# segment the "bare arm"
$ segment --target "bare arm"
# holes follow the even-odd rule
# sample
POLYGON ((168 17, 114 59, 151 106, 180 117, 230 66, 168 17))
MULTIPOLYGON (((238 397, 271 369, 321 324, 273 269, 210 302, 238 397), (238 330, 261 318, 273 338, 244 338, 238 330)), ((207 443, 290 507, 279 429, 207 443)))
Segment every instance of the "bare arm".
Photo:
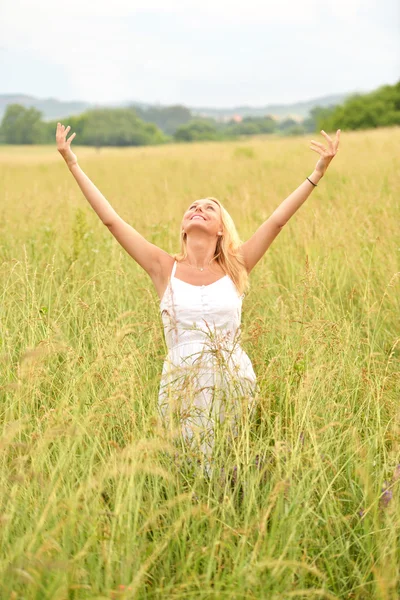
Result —
POLYGON ((70 144, 75 135, 74 133, 67 141, 66 137, 70 129, 65 127, 58 123, 56 136, 57 142, 57 147, 87 200, 102 221, 121 245, 150 276, 153 280, 161 276, 161 262, 168 254, 147 240, 120 217, 100 191, 79 166, 76 155, 71 151, 70 144))
MULTIPOLYGON (((285 199, 265 222, 258 228, 251 238, 242 244, 241 248, 248 273, 250 272, 265 253, 283 227, 306 200, 314 188, 314 187, 307 178, 304 182, 285 199)), ((323 176, 331 160, 336 153, 339 142, 340 130, 338 130, 334 143, 329 136, 323 131, 322 132, 328 142, 329 149, 327 149, 321 144, 311 139, 311 143, 316 147, 311 147, 314 151, 318 152, 321 156, 313 172, 308 178, 316 185, 323 176)))

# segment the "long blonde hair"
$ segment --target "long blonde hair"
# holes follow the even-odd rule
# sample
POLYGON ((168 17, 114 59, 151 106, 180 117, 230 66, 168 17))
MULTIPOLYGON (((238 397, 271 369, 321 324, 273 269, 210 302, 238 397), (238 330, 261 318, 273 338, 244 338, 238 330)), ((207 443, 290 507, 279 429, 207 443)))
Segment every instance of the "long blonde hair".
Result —
MULTIPOLYGON (((216 261, 221 267, 225 274, 230 277, 241 295, 249 288, 248 275, 240 248, 242 242, 240 239, 234 223, 231 217, 227 211, 217 199, 213 197, 207 197, 206 199, 217 203, 221 211, 221 218, 223 226, 223 234, 218 237, 215 253, 212 261, 216 261)), ((175 254, 174 257, 178 262, 187 258, 187 234, 181 229, 180 239, 181 243, 181 249, 180 253, 175 254)))

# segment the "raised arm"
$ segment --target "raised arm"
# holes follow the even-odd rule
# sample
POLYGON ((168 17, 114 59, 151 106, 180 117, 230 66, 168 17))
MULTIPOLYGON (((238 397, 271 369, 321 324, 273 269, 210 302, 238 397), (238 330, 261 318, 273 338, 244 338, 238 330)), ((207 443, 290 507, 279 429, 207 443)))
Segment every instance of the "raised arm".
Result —
POLYGON ((328 148, 318 142, 311 140, 311 149, 321 155, 312 174, 278 206, 268 219, 258 228, 251 238, 242 244, 241 248, 248 273, 250 272, 265 253, 282 228, 306 200, 325 173, 328 167, 330 162, 337 152, 340 136, 340 130, 337 130, 335 140, 332 140, 328 134, 323 129, 321 132, 327 141, 328 148))
POLYGON ((156 280, 162 276, 161 264, 169 255, 164 251, 148 241, 132 227, 123 220, 112 207, 103 195, 80 167, 76 156, 71 149, 71 142, 77 134, 73 133, 67 140, 70 127, 65 127, 58 122, 56 134, 57 149, 63 157, 69 169, 89 203, 102 221, 121 245, 132 257, 150 276, 157 287, 156 280))

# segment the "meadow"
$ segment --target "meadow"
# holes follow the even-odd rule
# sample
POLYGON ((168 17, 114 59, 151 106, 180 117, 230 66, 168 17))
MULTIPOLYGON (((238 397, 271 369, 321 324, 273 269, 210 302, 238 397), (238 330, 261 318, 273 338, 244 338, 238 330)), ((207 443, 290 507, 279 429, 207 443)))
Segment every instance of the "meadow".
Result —
MULTIPOLYGON (((157 295, 149 278, 113 238, 86 201, 55 147, 0 147, 0 385, 1 413, 0 598, 13 600, 138 599, 308 599, 395 600, 400 594, 400 128, 342 133, 340 149, 321 182, 281 232, 250 276, 250 287, 243 304, 242 345, 251 358, 260 385, 257 421, 245 425, 243 441, 234 448, 235 479, 223 478, 217 468, 209 479, 183 455, 174 460, 176 432, 167 437, 157 422, 157 395, 165 348, 157 295)), ((192 200, 211 195, 220 199, 233 218, 244 241, 312 171, 318 157, 307 144, 312 136, 124 149, 74 148, 81 165, 120 215, 148 239, 171 253, 179 251, 179 228, 182 214, 192 200)), ((230 465, 229 459, 221 453, 217 467, 230 465)))

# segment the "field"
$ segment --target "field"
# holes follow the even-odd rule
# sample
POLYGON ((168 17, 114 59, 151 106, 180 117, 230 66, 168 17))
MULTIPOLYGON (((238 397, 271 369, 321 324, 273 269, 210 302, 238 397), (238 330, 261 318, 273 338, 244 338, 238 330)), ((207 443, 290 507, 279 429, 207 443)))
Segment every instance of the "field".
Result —
MULTIPOLYGON (((235 451, 236 482, 214 474, 209 480, 187 460, 173 461, 174 439, 166 437, 157 425, 157 392, 165 350, 157 295, 147 274, 121 248, 91 209, 54 147, 0 147, 0 379, 1 419, 0 598, 14 600, 137 599, 309 599, 394 600, 400 596, 400 162, 400 128, 342 133, 340 149, 322 181, 282 231, 250 276, 251 286, 243 305, 243 347, 251 358, 259 381, 258 418, 235 451)), ((74 148, 81 165, 121 216, 151 241, 172 253, 178 251, 180 220, 190 201, 210 195, 219 198, 232 216, 243 241, 270 215, 274 208, 312 172, 318 157, 309 147, 309 137, 127 149, 74 148)))

